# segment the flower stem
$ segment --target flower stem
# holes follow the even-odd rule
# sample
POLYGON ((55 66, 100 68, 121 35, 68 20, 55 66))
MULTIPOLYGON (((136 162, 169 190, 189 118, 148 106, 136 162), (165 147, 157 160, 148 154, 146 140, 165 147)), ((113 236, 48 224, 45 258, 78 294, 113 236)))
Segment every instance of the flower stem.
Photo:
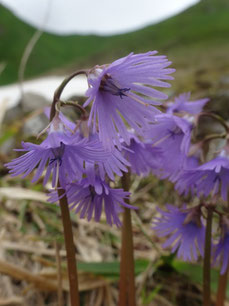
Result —
MULTIPOLYGON (((131 212, 129 208, 124 208, 123 218, 122 233, 121 259, 120 268, 120 278, 119 301, 119 306, 136 306, 135 287, 134 259, 133 240, 131 218, 131 212)), ((130 173, 123 173, 123 177, 121 178, 122 186, 125 191, 129 191, 130 185, 130 173)), ((129 204, 129 201, 126 202, 129 204)))
POLYGON ((226 271, 223 275, 220 274, 219 278, 218 287, 216 303, 216 306, 224 306, 224 304, 226 296, 227 282, 228 276, 229 264, 228 267, 226 271))
POLYGON ((229 127, 229 126, 228 126, 226 121, 220 116, 216 114, 209 112, 201 112, 198 117, 199 121, 200 119, 200 118, 204 116, 208 117, 212 117, 210 118, 214 119, 220 123, 221 123, 221 124, 225 129, 228 133, 229 127))
POLYGON ((60 100, 60 105, 63 106, 72 106, 77 108, 81 113, 81 119, 85 120, 89 119, 87 118, 89 117, 87 112, 85 108, 84 108, 75 101, 68 101, 64 102, 60 100))
POLYGON ((205 238, 204 260, 203 275, 203 305, 205 306, 209 306, 211 302, 211 245, 212 227, 213 207, 209 206, 207 208, 207 220, 205 238))
POLYGON ((65 192, 65 190, 61 188, 58 188, 58 195, 60 199, 60 206, 61 210, 62 220, 64 231, 65 246, 66 248, 67 258, 68 276, 69 280, 70 294, 71 306, 80 306, 79 295, 78 286, 77 269, 75 253, 75 248, 73 240, 72 226, 70 216, 68 204, 67 199, 65 195, 63 196, 65 192))
POLYGON ((56 112, 56 104, 60 99, 60 97, 66 85, 76 76, 82 74, 86 74, 88 73, 84 70, 80 71, 78 71, 71 74, 70 76, 66 77, 60 85, 56 90, 54 94, 53 100, 50 113, 50 120, 51 122, 54 117, 56 112))

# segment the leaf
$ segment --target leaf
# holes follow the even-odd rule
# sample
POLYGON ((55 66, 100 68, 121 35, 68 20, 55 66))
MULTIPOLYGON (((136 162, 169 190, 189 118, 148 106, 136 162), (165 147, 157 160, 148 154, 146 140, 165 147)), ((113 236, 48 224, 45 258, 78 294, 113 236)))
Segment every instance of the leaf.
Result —
MULTIPOLYGON (((174 260, 174 261, 172 264, 172 265, 177 271, 186 275, 195 283, 202 285, 202 278, 203 270, 202 265, 185 262, 178 261, 174 260)), ((211 269, 211 287, 213 292, 215 292, 217 291, 218 281, 219 271, 216 269, 211 269)), ((229 287, 227 290, 227 295, 229 298, 229 287)))
POLYGON ((162 287, 161 285, 157 285, 148 295, 146 295, 146 291, 144 287, 144 289, 142 298, 143 300, 143 304, 145 305, 149 305, 155 298, 157 294, 158 294, 162 287))
MULTIPOLYGON (((95 274, 99 275, 115 277, 113 276, 119 276, 120 272, 120 264, 117 260, 112 262, 93 262, 87 263, 79 262, 78 265, 78 270, 81 271, 95 274)), ((149 261, 145 260, 136 260, 135 263, 135 274, 137 275, 144 271, 147 267, 149 263, 149 261)))

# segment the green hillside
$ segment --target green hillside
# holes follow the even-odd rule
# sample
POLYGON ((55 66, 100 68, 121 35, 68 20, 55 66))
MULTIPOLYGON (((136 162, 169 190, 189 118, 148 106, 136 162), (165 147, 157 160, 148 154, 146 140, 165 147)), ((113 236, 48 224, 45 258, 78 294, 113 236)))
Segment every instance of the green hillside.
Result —
MULTIPOLYGON (((33 51, 28 63, 26 70, 26 78, 46 73, 54 69, 64 69, 71 70, 77 67, 87 67, 92 64, 107 62, 132 51, 136 52, 152 50, 157 50, 166 54, 172 59, 176 67, 203 67, 207 65, 215 65, 220 69, 223 65, 223 69, 229 69, 229 8, 228 1, 222 0, 204 0, 180 14, 158 24, 150 26, 138 31, 127 34, 107 37, 92 36, 60 36, 44 33, 33 51)), ((0 85, 6 84, 15 81, 17 78, 19 63, 25 47, 35 30, 35 29, 21 21, 8 10, 0 5, 0 68, 3 63, 7 66, 0 75, 0 85)))

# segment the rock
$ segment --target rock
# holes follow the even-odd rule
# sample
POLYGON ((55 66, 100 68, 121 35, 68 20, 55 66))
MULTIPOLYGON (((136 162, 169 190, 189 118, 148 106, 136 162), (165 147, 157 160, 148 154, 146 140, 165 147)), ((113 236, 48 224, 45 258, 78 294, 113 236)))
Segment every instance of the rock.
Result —
POLYGON ((25 123, 23 127, 23 136, 26 137, 32 136, 36 136, 47 126, 49 122, 47 117, 43 114, 39 114, 41 115, 31 117, 25 121, 25 123))
POLYGON ((50 105, 50 104, 47 99, 46 99, 42 96, 31 92, 27 92, 26 94, 25 92, 23 99, 21 99, 17 105, 7 110, 4 118, 4 122, 9 123, 15 120, 22 119, 25 115, 26 114, 44 107, 50 105))
POLYGON ((50 105, 49 101, 42 96, 32 92, 26 92, 20 102, 22 110, 24 113, 31 112, 44 107, 50 105))
POLYGON ((18 105, 16 106, 11 108, 6 111, 4 118, 4 122, 9 123, 10 123, 15 120, 21 119, 23 116, 23 112, 20 105, 18 105))

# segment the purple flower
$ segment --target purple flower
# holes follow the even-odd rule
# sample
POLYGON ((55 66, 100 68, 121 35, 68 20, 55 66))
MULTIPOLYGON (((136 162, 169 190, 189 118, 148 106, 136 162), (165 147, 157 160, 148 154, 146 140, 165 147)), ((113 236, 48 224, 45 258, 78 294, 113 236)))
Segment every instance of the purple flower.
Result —
POLYGON ((151 125, 149 129, 145 133, 145 137, 152 139, 155 145, 160 148, 163 154, 163 158, 160 171, 158 172, 162 178, 169 177, 173 181, 175 180, 183 167, 186 161, 186 160, 190 145, 191 134, 192 126, 186 119, 171 115, 167 114, 160 114, 155 117, 155 123, 151 125))
MULTIPOLYGON (((111 180, 115 180, 115 178, 114 174, 117 174, 118 176, 122 176, 124 171, 125 172, 129 172, 128 171, 127 167, 131 166, 129 162, 125 159, 120 151, 115 147, 113 147, 112 150, 107 152, 107 158, 104 158, 96 163, 96 168, 94 163, 90 163, 90 162, 85 163, 86 169, 86 174, 92 184, 94 180, 96 175, 99 175, 102 180, 106 180, 105 179, 106 174, 111 180)), ((101 149, 105 147, 103 145, 100 140, 99 142, 99 137, 97 133, 89 133, 89 138, 87 138, 91 141, 96 142, 101 146, 101 149)), ((84 139, 82 135, 78 133, 79 140, 80 139, 84 139)))
POLYGON ((171 114, 174 113, 180 113, 185 112, 194 115, 200 113, 205 105, 209 100, 208 98, 201 99, 193 101, 189 101, 190 97, 190 91, 189 93, 185 93, 178 95, 180 96, 175 97, 175 102, 170 104, 167 110, 167 113, 171 114))
POLYGON ((177 256, 186 260, 191 261, 192 259, 197 260, 197 251, 198 249, 203 256, 203 250, 205 235, 205 229, 203 224, 201 220, 201 213, 199 207, 195 207, 190 209, 186 209, 185 205, 182 209, 180 209, 171 205, 166 205, 168 211, 163 211, 159 210, 163 216, 160 218, 156 218, 153 224, 153 228, 156 232, 159 237, 170 236, 163 245, 165 248, 172 245, 172 252, 175 252, 177 249, 177 256))
POLYGON ((126 160, 130 163, 131 167, 131 172, 136 174, 139 175, 145 175, 149 174, 149 172, 153 170, 157 170, 159 166, 158 166, 161 162, 161 150, 156 147, 153 146, 152 143, 149 143, 141 141, 140 140, 134 133, 130 132, 130 146, 124 145, 123 152, 123 154, 126 160))
MULTIPOLYGON (((118 215, 122 211, 122 207, 128 207, 126 208, 137 209, 124 201, 129 198, 130 193, 126 192, 122 189, 113 189, 106 183, 99 178, 97 176, 93 185, 89 182, 87 178, 83 179, 80 183, 72 183, 66 186, 66 195, 68 200, 69 206, 75 213, 79 213, 81 218, 87 217, 88 222, 94 217, 95 221, 99 223, 103 209, 104 207, 107 223, 110 225, 114 224, 118 227, 122 225, 118 215)), ((56 202, 58 199, 58 195, 56 191, 55 191, 50 194, 49 202, 56 202)))
POLYGON ((86 106, 93 102, 89 120, 89 124, 93 123, 93 130, 96 131, 98 122, 99 137, 103 144, 109 149, 114 146, 114 141, 119 146, 119 139, 117 132, 122 136, 125 142, 129 145, 130 141, 126 126, 123 120, 124 118, 130 127, 134 128, 137 133, 142 134, 142 128, 146 128, 149 121, 153 120, 155 114, 160 112, 152 105, 159 105, 158 100, 164 99, 168 96, 153 88, 152 86, 159 87, 170 87, 169 83, 162 81, 174 79, 168 75, 176 70, 167 67, 171 64, 165 56, 154 56, 158 52, 154 51, 142 54, 131 54, 108 65, 101 66, 97 66, 91 70, 88 76, 88 80, 89 88, 86 94, 88 98, 84 105, 86 106))
POLYGON ((225 216, 224 218, 223 216, 223 220, 221 237, 218 243, 215 247, 214 260, 214 262, 219 261, 221 265, 221 269, 220 273, 223 274, 225 274, 229 263, 229 226, 228 221, 225 216))
POLYGON ((198 196, 203 195, 206 197, 211 193, 213 195, 218 194, 221 190, 221 196, 226 202, 229 184, 229 159, 225 157, 218 156, 218 157, 194 169, 187 170, 180 176, 176 185, 176 189, 181 193, 183 193, 187 195, 190 190, 192 194, 196 193, 198 196))
POLYGON ((12 176, 22 175, 23 178, 32 172, 37 166, 36 173, 31 182, 36 182, 41 176, 46 167, 46 171, 44 179, 44 184, 46 184, 51 175, 52 177, 52 187, 57 186, 58 178, 62 187, 68 182, 81 179, 84 172, 85 172, 84 165, 85 162, 95 163, 96 162, 100 162, 107 159, 110 153, 105 152, 99 143, 95 141, 88 141, 87 139, 77 140, 75 138, 65 134, 63 130, 61 132, 61 125, 59 121, 57 122, 54 121, 50 126, 49 133, 46 139, 39 145, 21 142, 23 148, 16 151, 28 152, 6 164, 7 167, 12 176))

